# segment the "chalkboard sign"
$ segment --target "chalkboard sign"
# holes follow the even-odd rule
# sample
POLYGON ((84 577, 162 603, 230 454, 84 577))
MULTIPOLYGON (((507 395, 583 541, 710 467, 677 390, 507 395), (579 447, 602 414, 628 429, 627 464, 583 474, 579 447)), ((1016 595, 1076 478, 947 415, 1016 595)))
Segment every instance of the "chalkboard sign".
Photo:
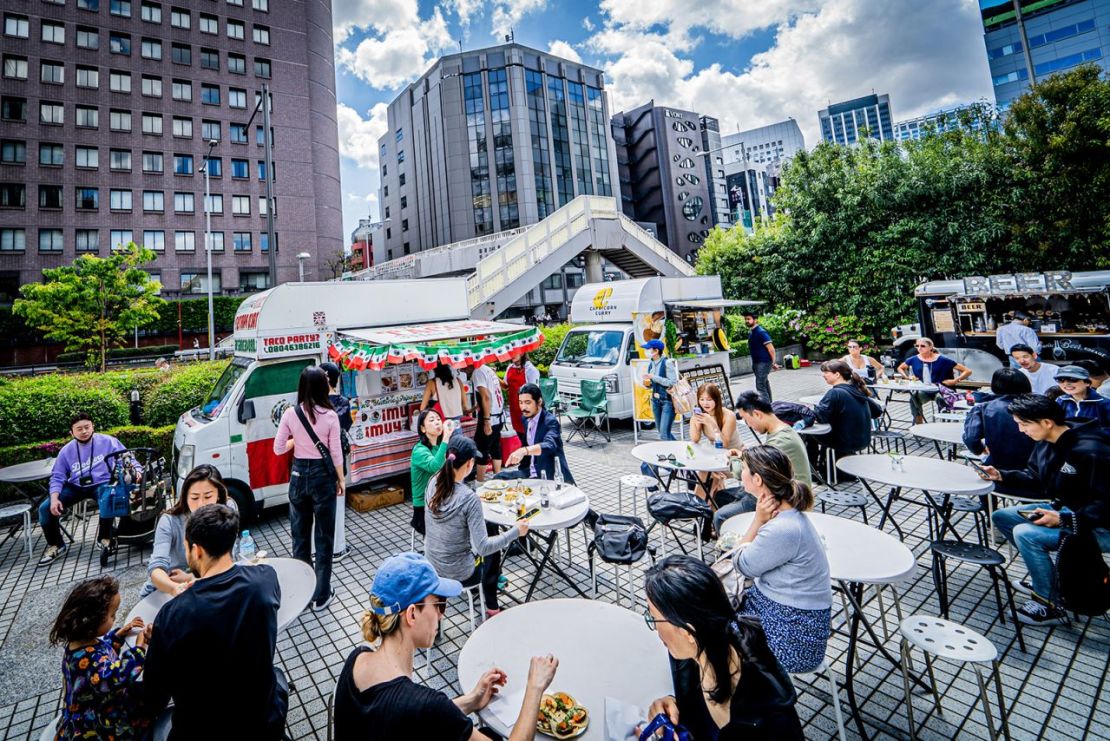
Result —
POLYGON ((681 376, 688 381, 695 393, 702 384, 709 383, 715 384, 721 392, 725 404, 731 409, 735 408, 728 377, 723 366, 719 364, 695 368, 680 369, 681 376))

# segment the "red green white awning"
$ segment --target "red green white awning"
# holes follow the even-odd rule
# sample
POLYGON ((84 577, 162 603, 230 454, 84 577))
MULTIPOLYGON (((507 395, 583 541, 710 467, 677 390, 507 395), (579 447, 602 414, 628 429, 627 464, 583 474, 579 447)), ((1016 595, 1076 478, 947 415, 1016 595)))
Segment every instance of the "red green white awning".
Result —
POLYGON ((387 344, 379 344, 347 336, 340 336, 333 340, 328 349, 329 357, 347 370, 380 370, 388 365, 416 361, 423 370, 432 370, 441 361, 455 368, 480 365, 493 361, 506 362, 519 355, 539 348, 545 339, 538 328, 526 327, 512 333, 482 336, 465 340, 443 340, 423 343, 394 342, 387 344))

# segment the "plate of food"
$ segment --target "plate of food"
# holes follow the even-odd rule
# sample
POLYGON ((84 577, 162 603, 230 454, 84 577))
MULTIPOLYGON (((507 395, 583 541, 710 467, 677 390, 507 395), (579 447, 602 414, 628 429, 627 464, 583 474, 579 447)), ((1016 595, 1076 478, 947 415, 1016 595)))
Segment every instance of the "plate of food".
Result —
POLYGON ((479 492, 479 496, 482 501, 488 503, 495 503, 499 501, 501 496, 499 491, 488 489, 481 489, 479 492))
POLYGON ((551 694, 544 694, 541 699, 537 721, 537 730, 547 735, 560 739, 568 739, 580 736, 587 730, 589 723, 588 711, 576 702, 574 698, 563 691, 551 694))
POLYGON ((507 481, 497 479, 484 482, 483 487, 485 489, 493 491, 502 491, 510 487, 510 483, 507 481))
POLYGON ((528 486, 516 485, 518 486, 510 486, 505 490, 506 494, 511 494, 520 497, 530 497, 533 493, 532 487, 528 486))

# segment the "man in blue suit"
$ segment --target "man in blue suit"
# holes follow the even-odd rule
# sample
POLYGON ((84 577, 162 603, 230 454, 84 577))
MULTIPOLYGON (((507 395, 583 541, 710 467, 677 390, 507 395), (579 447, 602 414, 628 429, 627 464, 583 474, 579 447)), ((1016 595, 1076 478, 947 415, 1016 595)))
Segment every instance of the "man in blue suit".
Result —
POLYGON ((541 391, 536 384, 524 384, 518 392, 519 405, 525 422, 525 445, 511 453, 505 467, 518 466, 517 471, 503 471, 500 478, 539 478, 542 473, 551 481, 554 477, 556 460, 561 468, 564 482, 574 484, 565 455, 561 435, 561 427, 556 417, 545 409, 541 391))

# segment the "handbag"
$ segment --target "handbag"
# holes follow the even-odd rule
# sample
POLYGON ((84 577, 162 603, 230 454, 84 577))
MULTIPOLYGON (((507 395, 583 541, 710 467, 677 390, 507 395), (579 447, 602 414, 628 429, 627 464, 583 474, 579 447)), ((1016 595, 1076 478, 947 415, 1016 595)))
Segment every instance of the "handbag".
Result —
POLYGON ((638 562, 648 550, 648 536, 643 522, 639 517, 616 514, 598 514, 593 524, 594 537, 588 548, 588 554, 591 558, 595 551, 606 563, 621 564, 632 564, 638 562))
MULTIPOLYGON (((318 437, 313 428, 309 423, 299 403, 294 408, 295 413, 311 439, 322 459, 328 462, 332 462, 330 450, 318 437)), ((338 482, 339 473, 334 465, 326 466, 329 473, 329 479, 333 482, 338 482)))
POLYGON ((673 724, 665 713, 661 713, 656 715, 648 725, 644 728, 639 737, 639 741, 648 741, 655 738, 655 734, 660 731, 664 734, 662 737, 664 741, 690 741, 690 737, 689 733, 681 724, 677 725, 673 724))
POLYGON ((712 517, 713 511, 709 504, 697 497, 686 492, 678 491, 672 492, 663 490, 649 496, 647 500, 648 511, 654 519, 665 524, 673 520, 694 519, 707 519, 712 517))
POLYGON ((735 548, 725 553, 712 564, 711 568, 721 581, 734 611, 739 611, 742 603, 746 577, 735 567, 735 556, 742 550, 747 547, 750 543, 742 543, 735 548))
POLYGON ((117 460, 111 479, 97 488, 97 499, 100 518, 107 519, 122 517, 130 516, 130 494, 132 486, 126 480, 123 463, 121 455, 117 460))
POLYGON ((676 415, 681 415, 690 414, 696 405, 696 395, 691 385, 688 380, 681 376, 672 386, 666 390, 671 399, 676 415))

